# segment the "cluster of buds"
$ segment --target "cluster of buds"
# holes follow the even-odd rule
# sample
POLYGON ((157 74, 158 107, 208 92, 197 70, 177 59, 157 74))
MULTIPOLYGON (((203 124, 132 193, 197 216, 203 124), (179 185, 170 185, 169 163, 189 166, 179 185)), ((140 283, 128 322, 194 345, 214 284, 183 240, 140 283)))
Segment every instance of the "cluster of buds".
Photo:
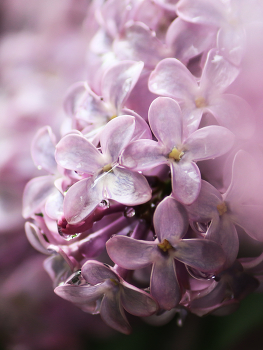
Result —
POLYGON ((33 139, 31 152, 35 165, 49 174, 30 180, 24 191, 23 216, 29 220, 25 226, 28 239, 37 250, 48 255, 44 265, 53 281, 56 294, 92 314, 99 314, 108 325, 127 335, 132 330, 124 312, 141 317, 152 316, 158 323, 158 317, 178 313, 183 317, 188 311, 200 316, 210 313, 226 314, 235 310, 243 298, 260 287, 263 280, 263 253, 261 254, 263 238, 263 188, 261 184, 263 157, 256 125, 260 125, 259 100, 246 92, 251 88, 243 86, 249 74, 247 63, 250 58, 249 35, 262 25, 258 18, 263 5, 256 0, 254 13, 250 1, 230 0, 95 0, 90 5, 84 29, 87 33, 86 81, 75 83, 68 91, 65 101, 65 120, 61 128, 61 138, 59 142, 49 126, 41 128, 33 139), (251 249, 243 250, 244 240, 251 249))

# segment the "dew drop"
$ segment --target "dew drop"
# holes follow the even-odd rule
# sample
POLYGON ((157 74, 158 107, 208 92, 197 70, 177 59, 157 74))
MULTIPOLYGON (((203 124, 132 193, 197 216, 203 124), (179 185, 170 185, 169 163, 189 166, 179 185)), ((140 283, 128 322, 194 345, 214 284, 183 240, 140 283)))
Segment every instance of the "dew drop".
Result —
POLYGON ((202 234, 204 236, 206 233, 209 227, 210 223, 211 222, 208 222, 204 223, 195 221, 191 223, 193 224, 191 225, 194 230, 198 233, 202 234))
POLYGON ((99 205, 100 207, 105 208, 109 208, 110 207, 110 203, 109 200, 105 199, 101 201, 99 205))
POLYGON ((37 168, 38 170, 42 170, 42 166, 38 165, 37 168))
POLYGON ((74 285, 80 285, 82 281, 81 280, 81 270, 76 271, 74 274, 73 273, 67 281, 66 283, 74 285))
POLYGON ((136 213, 134 208, 130 207, 128 208, 126 208, 124 212, 125 217, 131 218, 131 217, 135 216, 135 212, 136 213))

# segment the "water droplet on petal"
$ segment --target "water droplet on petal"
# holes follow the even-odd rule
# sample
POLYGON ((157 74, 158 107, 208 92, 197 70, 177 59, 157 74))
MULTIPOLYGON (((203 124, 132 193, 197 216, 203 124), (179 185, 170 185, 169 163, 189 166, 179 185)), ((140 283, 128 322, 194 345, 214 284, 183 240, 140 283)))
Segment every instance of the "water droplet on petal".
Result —
POLYGON ((131 218, 131 217, 135 216, 135 212, 136 213, 134 208, 130 207, 128 208, 126 208, 124 212, 125 217, 131 218))
POLYGON ((201 236, 205 236, 205 233, 206 235, 208 229, 211 222, 210 221, 205 223, 194 221, 193 220, 192 225, 191 225, 195 232, 198 232, 196 233, 203 235, 201 236))
POLYGON ((42 166, 38 165, 37 168, 38 170, 42 170, 42 166))
POLYGON ((81 270, 79 270, 77 271, 70 276, 66 282, 66 283, 74 285, 80 285, 82 281, 81 270))
POLYGON ((105 208, 109 208, 110 207, 110 203, 109 200, 105 199, 101 201, 99 205, 101 207, 105 208))

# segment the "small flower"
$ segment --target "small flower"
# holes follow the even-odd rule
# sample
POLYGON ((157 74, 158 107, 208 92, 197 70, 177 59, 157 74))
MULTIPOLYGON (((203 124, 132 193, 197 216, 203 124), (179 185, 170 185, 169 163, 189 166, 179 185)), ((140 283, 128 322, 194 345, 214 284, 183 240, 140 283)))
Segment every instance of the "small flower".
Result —
POLYGON ((126 282, 110 267, 96 261, 88 261, 83 266, 80 273, 88 284, 76 285, 66 283, 56 288, 54 293, 67 300, 72 302, 87 312, 92 313, 99 313, 106 324, 115 329, 123 333, 128 334, 132 331, 124 312, 124 308, 128 312, 134 315, 143 317, 152 315, 157 311, 158 307, 153 298, 147 293, 133 286, 126 282))
POLYGON ((199 193, 201 177, 199 169, 195 162, 198 161, 217 157, 225 153, 232 147, 234 139, 234 135, 224 127, 216 126, 211 126, 205 127, 194 132, 188 137, 184 139, 183 132, 183 123, 182 114, 179 106, 175 101, 170 98, 158 97, 151 105, 149 111, 149 122, 152 130, 158 141, 148 140, 137 140, 128 145, 121 156, 121 164, 134 170, 143 170, 150 169, 161 164, 166 164, 170 166, 172 175, 172 195, 179 201, 185 204, 190 204, 196 199, 199 193))
POLYGON ((200 271, 207 272, 212 272, 219 271, 222 267, 225 260, 225 256, 221 247, 214 242, 203 239, 183 239, 188 227, 188 219, 187 214, 183 206, 171 197, 166 197, 158 206, 154 215, 154 225, 156 234, 158 238, 153 242, 137 240, 124 236, 114 236, 106 244, 108 254, 115 263, 124 268, 134 270, 142 268, 152 264, 152 269, 150 287, 151 294, 158 302, 161 308, 169 310, 177 306, 181 299, 181 294, 180 285, 176 273, 175 259, 200 271))

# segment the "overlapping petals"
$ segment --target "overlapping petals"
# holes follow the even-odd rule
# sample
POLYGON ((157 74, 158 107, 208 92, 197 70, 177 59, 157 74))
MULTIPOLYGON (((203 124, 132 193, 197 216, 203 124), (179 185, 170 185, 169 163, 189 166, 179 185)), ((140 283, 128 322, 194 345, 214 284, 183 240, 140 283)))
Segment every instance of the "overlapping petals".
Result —
POLYGON ((182 239, 186 232, 188 224, 187 215, 182 205, 170 197, 166 197, 159 205, 156 210, 154 217, 155 227, 158 239, 153 242, 142 241, 138 241, 132 238, 123 236, 114 236, 108 241, 106 246, 109 255, 115 263, 126 269, 136 269, 145 267, 152 264, 152 268, 150 288, 152 294, 162 308, 169 310, 177 305, 181 298, 180 286, 177 279, 174 259, 178 260, 191 267, 206 272, 214 272, 220 269, 225 259, 223 251, 219 245, 214 242, 202 239, 182 239), (173 217, 168 214, 173 212, 173 217))
POLYGON ((56 288, 55 291, 61 297, 74 303, 80 307, 85 311, 91 313, 99 313, 104 321, 110 326, 127 335, 131 332, 131 328, 124 313, 124 309, 130 313, 137 316, 148 316, 156 312, 158 308, 157 304, 151 296, 145 292, 127 283, 110 268, 97 261, 88 261, 83 266, 81 272, 82 276, 88 284, 80 285, 65 284, 56 288))
POLYGON ((152 130, 158 141, 139 140, 132 143, 125 149, 121 159, 122 164, 132 169, 139 170, 151 169, 155 166, 162 164, 166 164, 171 167, 172 177, 173 196, 178 200, 185 204, 190 204, 197 198, 200 188, 200 172, 195 162, 217 157, 225 153, 232 147, 234 139, 234 135, 226 128, 218 126, 209 126, 198 130, 193 133, 186 139, 183 136, 183 123, 181 111, 179 105, 173 100, 169 98, 157 98, 152 104, 149 111, 149 122, 152 130))
POLYGON ((70 224, 76 224, 86 218, 96 207, 103 199, 113 199, 123 204, 130 205, 132 204, 137 205, 148 201, 151 196, 151 190, 145 178, 141 175, 119 167, 118 162, 119 155, 132 138, 135 126, 135 121, 133 117, 129 116, 123 116, 109 122, 106 126, 101 136, 101 154, 89 141, 83 137, 78 135, 67 135, 57 144, 56 158, 58 163, 65 168, 83 172, 88 175, 94 175, 78 182, 69 189, 65 197, 64 205, 65 217, 70 224))
POLYGON ((198 128, 201 118, 204 112, 208 111, 214 115, 220 125, 227 127, 239 137, 244 138, 250 138, 254 131, 254 127, 253 112, 248 103, 239 97, 223 94, 224 90, 236 79, 239 69, 224 58, 213 48, 208 54, 206 62, 200 80, 200 84, 198 84, 196 79, 184 65, 180 61, 170 58, 165 59, 159 62, 149 79, 149 88, 153 93, 174 98, 181 104, 184 117, 184 132, 186 136, 198 128))

